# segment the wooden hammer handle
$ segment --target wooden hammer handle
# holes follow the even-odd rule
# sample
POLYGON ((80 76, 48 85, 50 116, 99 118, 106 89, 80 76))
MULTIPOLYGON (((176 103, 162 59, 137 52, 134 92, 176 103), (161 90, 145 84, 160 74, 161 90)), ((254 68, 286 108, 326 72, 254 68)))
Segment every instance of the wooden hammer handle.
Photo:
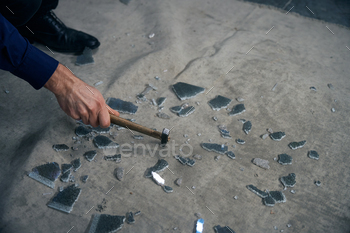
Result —
POLYGON ((151 129, 135 123, 120 117, 110 114, 110 119, 111 123, 115 124, 120 126, 129 128, 130 130, 134 130, 136 131, 144 134, 161 140, 162 133, 151 129))

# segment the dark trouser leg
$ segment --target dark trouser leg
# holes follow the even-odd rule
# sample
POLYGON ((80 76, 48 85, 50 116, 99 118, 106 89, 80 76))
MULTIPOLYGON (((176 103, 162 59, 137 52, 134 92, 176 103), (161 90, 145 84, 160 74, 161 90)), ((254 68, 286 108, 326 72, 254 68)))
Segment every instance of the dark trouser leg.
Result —
POLYGON ((36 13, 33 17, 33 20, 42 16, 46 14, 47 12, 56 8, 58 4, 59 0, 41 0, 42 2, 40 7, 36 13))
POLYGON ((57 17, 52 10, 56 8, 59 0, 0 0, 0 13, 4 15, 18 30, 22 36, 27 38, 31 43, 35 41, 45 45, 53 50, 63 52, 82 52, 85 47, 92 49, 99 47, 100 43, 96 38, 83 32, 66 27, 57 17))
POLYGON ((42 2, 42 0, 1 0, 0 3, 0 12, 10 23, 16 27, 26 24, 34 15, 38 11, 41 6, 42 2))
POLYGON ((0 13, 12 24, 16 27, 21 26, 25 24, 31 19, 35 19, 42 16, 51 10, 56 8, 58 4, 58 0, 0 0, 0 13))

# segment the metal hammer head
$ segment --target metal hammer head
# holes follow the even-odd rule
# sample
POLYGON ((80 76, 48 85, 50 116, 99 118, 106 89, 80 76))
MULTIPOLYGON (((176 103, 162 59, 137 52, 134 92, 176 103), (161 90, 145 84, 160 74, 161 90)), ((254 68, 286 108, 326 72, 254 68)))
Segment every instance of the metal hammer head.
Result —
POLYGON ((164 145, 168 142, 169 138, 169 136, 170 130, 166 128, 164 128, 162 132, 161 139, 161 144, 164 145))

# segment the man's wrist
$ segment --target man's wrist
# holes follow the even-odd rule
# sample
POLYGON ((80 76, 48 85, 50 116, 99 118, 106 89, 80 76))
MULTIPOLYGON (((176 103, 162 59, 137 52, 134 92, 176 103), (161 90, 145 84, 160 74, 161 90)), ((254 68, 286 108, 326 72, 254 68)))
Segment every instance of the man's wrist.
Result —
POLYGON ((74 83, 78 80, 79 80, 68 68, 63 65, 59 63, 55 71, 50 78, 46 83, 44 86, 46 88, 52 92, 56 95, 60 95, 64 93, 67 89, 68 87, 72 87, 74 83))

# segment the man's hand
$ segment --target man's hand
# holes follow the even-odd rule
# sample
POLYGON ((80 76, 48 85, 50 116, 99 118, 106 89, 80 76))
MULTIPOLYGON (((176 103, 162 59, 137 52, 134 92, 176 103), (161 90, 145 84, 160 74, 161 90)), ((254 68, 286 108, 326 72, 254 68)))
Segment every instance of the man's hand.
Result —
POLYGON ((110 118, 109 113, 119 116, 118 112, 112 109, 107 106, 103 97, 99 91, 93 87, 87 84, 78 78, 67 68, 63 65, 59 64, 56 70, 48 81, 44 86, 44 87, 54 93, 61 108, 66 114, 77 120, 80 119, 84 122, 82 123, 96 127, 100 125, 103 129, 110 125, 110 118))

